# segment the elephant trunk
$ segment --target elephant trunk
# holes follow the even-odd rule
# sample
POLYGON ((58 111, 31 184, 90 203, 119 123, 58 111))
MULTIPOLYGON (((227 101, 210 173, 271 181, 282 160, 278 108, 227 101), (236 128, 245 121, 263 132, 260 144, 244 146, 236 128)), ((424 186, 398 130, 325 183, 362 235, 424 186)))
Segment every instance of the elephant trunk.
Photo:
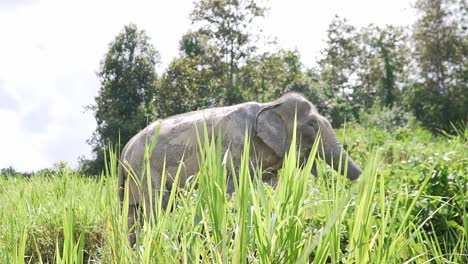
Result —
POLYGON ((323 128, 322 139, 323 147, 319 152, 322 152, 323 149, 324 155, 321 156, 325 158, 326 163, 330 165, 333 169, 337 171, 341 167, 340 174, 345 174, 346 162, 347 164, 347 168, 346 175, 350 180, 354 180, 358 178, 363 173, 360 167, 356 165, 356 164, 341 146, 330 124, 326 120, 326 124, 323 128))

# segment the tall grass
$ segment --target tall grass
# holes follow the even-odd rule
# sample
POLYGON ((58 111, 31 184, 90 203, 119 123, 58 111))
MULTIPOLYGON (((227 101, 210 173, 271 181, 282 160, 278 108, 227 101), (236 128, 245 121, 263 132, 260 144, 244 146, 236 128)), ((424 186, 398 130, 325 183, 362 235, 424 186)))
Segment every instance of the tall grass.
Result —
MULTIPOLYGON (((247 134, 241 164, 234 164, 230 156, 221 147, 221 137, 209 137, 206 126, 198 143, 200 172, 189 179, 182 189, 175 184, 168 192, 169 210, 163 210, 161 194, 149 206, 156 212, 142 215, 142 225, 137 226, 137 243, 133 249, 128 242, 127 214, 128 192, 121 211, 117 191, 118 159, 112 151, 106 171, 100 178, 84 178, 72 171, 59 171, 51 175, 39 175, 29 179, 10 176, 0 177, 0 262, 5 263, 130 263, 417 263, 466 263, 468 224, 466 203, 454 203, 468 199, 466 181, 458 180, 458 186, 453 186, 454 197, 433 196, 434 180, 444 174, 444 169, 463 180, 468 171, 464 145, 453 138, 448 143, 442 139, 428 141, 424 133, 421 140, 432 150, 421 149, 429 156, 420 157, 398 151, 422 147, 405 141, 405 137, 381 139, 379 132, 359 138, 359 129, 351 130, 351 137, 362 146, 349 146, 355 158, 366 167, 359 181, 351 182, 322 162, 317 160, 318 144, 314 145, 304 165, 300 163, 302 159, 294 146, 288 151, 275 188, 262 182, 261 173, 248 158, 251 150, 247 134), (435 227, 440 216, 449 217, 455 209, 457 218, 448 218, 457 241, 451 244, 435 227), (429 158, 433 150, 453 152, 449 160, 429 158), (309 175, 314 162, 317 169, 317 177, 309 175), (235 194, 227 195, 228 184, 233 184, 235 194), (384 144, 367 144, 366 140, 382 142, 384 144), (391 148, 384 142, 392 142, 391 148), (389 162, 389 150, 393 158, 389 162)), ((180 179, 181 168, 176 175, 162 174, 165 181, 180 179)), ((347 167, 344 161, 339 166, 347 167)))

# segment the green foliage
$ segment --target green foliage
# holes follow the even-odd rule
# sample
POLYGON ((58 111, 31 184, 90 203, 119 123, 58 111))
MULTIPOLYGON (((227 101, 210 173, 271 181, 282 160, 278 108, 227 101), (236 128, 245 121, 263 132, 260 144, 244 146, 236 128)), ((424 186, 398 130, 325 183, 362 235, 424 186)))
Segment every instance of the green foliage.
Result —
POLYGON ((351 101, 348 100, 344 97, 337 97, 331 98, 330 108, 328 109, 328 113, 325 114, 330 120, 334 127, 342 127, 346 123, 356 121, 358 118, 359 110, 359 106, 351 101))
POLYGON ((235 80, 237 76, 241 62, 250 57, 251 53, 255 50, 256 46, 252 44, 252 34, 249 27, 256 19, 264 16, 265 8, 259 5, 255 0, 201 0, 194 3, 196 4, 191 14, 191 18, 193 23, 197 24, 199 30, 205 34, 208 38, 209 44, 216 48, 217 55, 225 60, 223 65, 223 72, 225 75, 225 81, 223 90, 219 91, 224 95, 222 105, 231 105, 242 101, 241 91, 235 80))
POLYGON ((151 43, 149 38, 144 31, 138 29, 133 23, 124 27, 123 31, 118 34, 113 42, 109 43, 109 49, 101 63, 98 75, 102 84, 98 94, 95 98, 95 104, 87 107, 94 113, 97 123, 97 128, 93 135, 92 139, 87 142, 93 146, 93 151, 96 157, 90 165, 86 163, 90 161, 84 160, 85 170, 89 173, 96 175, 102 171, 104 162, 104 148, 111 142, 125 144, 135 134, 147 124, 148 120, 152 120, 155 116, 156 82, 157 78, 155 69, 155 65, 159 62, 158 53, 151 43))
POLYGON ((322 80, 330 86, 332 96, 336 96, 347 97, 348 94, 352 92, 352 87, 351 76, 355 73, 357 66, 357 60, 359 52, 359 47, 356 38, 355 27, 349 24, 348 23, 347 19, 343 19, 336 15, 328 27, 327 34, 326 47, 322 52, 323 57, 319 62, 322 80))
MULTIPOLYGON (((245 94, 245 88, 243 84, 249 81, 240 77, 245 71, 242 64, 250 59, 256 47, 252 43, 254 37, 249 29, 251 23, 264 15, 265 9, 254 1, 248 0, 235 1, 227 0, 220 1, 205 0, 196 2, 191 14, 191 19, 195 29, 185 34, 180 41, 181 56, 172 61, 159 83, 161 99, 158 103, 158 111, 162 117, 209 107, 217 106, 230 105, 244 101, 249 94, 245 94)), ((248 91, 255 88, 249 87, 248 91)))
POLYGON ((101 86, 95 105, 88 107, 94 112, 98 127, 91 140, 96 158, 92 161, 82 160, 81 171, 96 175, 105 169, 100 179, 83 177, 62 163, 36 173, 20 173, 11 168, 0 170, 0 263, 79 263, 83 262, 122 263, 151 263, 156 260, 162 263, 306 263, 468 263, 468 191, 467 129, 459 124, 468 123, 467 50, 465 2, 448 0, 418 0, 415 5, 420 17, 413 27, 410 44, 404 29, 392 26, 381 28, 372 25, 358 29, 339 17, 333 19, 327 32, 326 46, 316 69, 304 69, 297 51, 280 50, 276 52, 256 54, 255 37, 249 31, 251 23, 265 14, 265 9, 252 0, 203 0, 197 2, 191 16, 195 29, 184 35, 180 42, 180 56, 172 61, 162 78, 158 79, 155 70, 159 55, 145 33, 132 24, 125 27, 110 45, 98 72, 101 86), (116 187, 119 147, 105 159, 104 150, 111 142, 124 144, 151 119, 208 107, 227 105, 246 100, 271 101, 286 91, 298 91, 306 95, 336 127, 351 124, 341 136, 343 144, 354 159, 367 168, 359 181, 351 183, 320 161, 314 160, 315 147, 304 167, 294 148, 289 151, 275 188, 261 182, 261 172, 250 168, 248 143, 238 171, 221 150, 221 139, 207 138, 199 142, 201 170, 182 186, 175 184, 169 192, 170 210, 162 210, 162 195, 152 202, 158 221, 151 215, 143 215, 144 225, 138 227, 137 247, 132 249, 128 243, 127 210, 119 206, 116 187), (444 136, 436 136, 417 126, 406 109, 410 109, 418 121, 433 132, 443 130, 444 136), (234 196, 226 196, 226 179, 236 178, 234 196), (310 177, 311 162, 316 162, 318 177, 310 177))
MULTIPOLYGON (((463 218, 466 217, 466 205, 468 201, 468 197, 466 191, 468 186, 468 182, 464 174, 468 164, 468 159, 465 157, 461 157, 462 154, 458 152, 450 152, 442 154, 436 153, 425 160, 419 165, 421 169, 421 177, 420 181, 429 176, 430 178, 428 187, 424 194, 430 197, 437 198, 429 202, 423 201, 421 204, 422 209, 421 216, 426 217, 442 205, 445 207, 427 223, 426 227, 430 232, 432 228, 437 229, 444 241, 454 243, 458 242, 458 236, 456 235, 463 226, 463 218), (455 159, 453 163, 451 159, 455 159)), ((449 247, 454 245, 446 244, 449 247)))
POLYGON ((377 102, 385 112, 379 116, 395 124, 376 124, 382 127, 392 127, 405 120, 396 121, 396 115, 409 108, 417 120, 432 131, 444 130, 452 133, 450 122, 467 122, 468 115, 467 62, 468 46, 462 30, 464 1, 436 0, 420 0, 414 5, 420 16, 411 33, 404 28, 390 25, 383 27, 372 25, 356 29, 347 19, 336 16, 331 22, 327 31, 326 47, 322 51, 322 57, 318 62, 318 68, 304 69, 298 51, 282 50, 257 54, 256 36, 251 33, 250 25, 265 15, 266 9, 253 0, 231 1, 204 0, 196 2, 191 14, 193 28, 180 39, 180 56, 173 60, 159 81, 155 82, 154 65, 157 61, 156 51, 150 46, 146 37, 142 36, 142 46, 147 46, 149 66, 139 70, 140 75, 133 71, 126 73, 124 69, 134 69, 131 62, 121 55, 122 60, 110 61, 111 55, 133 46, 127 45, 110 51, 102 66, 109 62, 109 69, 121 69, 116 72, 101 70, 100 75, 104 87, 108 92, 97 97, 109 98, 116 97, 137 98, 131 103, 121 100, 105 101, 93 106, 99 126, 92 140, 97 162, 81 161, 84 171, 97 171, 104 161, 102 148, 108 138, 115 143, 119 131, 123 144, 132 132, 153 117, 156 110, 160 118, 209 107, 229 105, 249 100, 264 102, 273 100, 287 91, 300 91, 315 104, 321 113, 329 118, 335 127, 341 127, 347 122, 370 119, 368 112, 375 112, 377 102), (117 82, 113 76, 120 72, 126 79, 130 75, 147 76, 148 85, 132 86, 130 82, 117 82), (111 92, 114 87, 126 87, 128 94, 111 92), (119 112, 111 111, 117 102, 126 102, 119 112), (153 87, 144 93, 138 92, 139 87, 153 87), (159 93, 155 93, 157 84, 159 93))
POLYGON ((327 33, 326 48, 321 52, 323 57, 319 62, 320 82, 324 84, 321 87, 326 91, 323 93, 326 97, 327 105, 323 114, 329 118, 334 127, 341 127, 347 122, 353 121, 357 118, 358 110, 355 100, 353 101, 354 84, 352 79, 355 74, 358 65, 359 47, 357 40, 356 28, 348 23, 347 19, 340 18, 339 16, 335 16, 328 28, 327 33))
POLYGON ((103 254, 102 247, 107 236, 106 220, 109 206, 118 206, 117 199, 105 200, 105 196, 114 196, 115 192, 112 186, 116 184, 115 180, 106 185, 106 179, 97 180, 84 178, 71 172, 54 172, 52 177, 48 175, 37 175, 30 178, 17 177, 5 178, 0 178, 0 258, 3 263, 24 263, 11 260, 13 257, 20 258, 20 252, 11 249, 21 247, 23 251, 21 259, 28 262, 36 263, 41 261, 45 263, 51 263, 59 257, 66 263, 73 263, 71 260, 83 254, 85 259, 102 259, 103 254))
POLYGON ((2 168, 0 171, 0 175, 2 175, 6 177, 10 177, 15 176, 19 174, 21 174, 15 170, 11 165, 10 167, 6 168, 2 168))
POLYGON ((468 200, 468 179, 467 174, 468 164, 468 160, 466 156, 466 145, 464 141, 463 135, 460 135, 447 138, 442 138, 435 144, 428 145, 434 152, 423 151, 417 155, 411 156, 392 171, 393 175, 404 173, 412 168, 417 168, 416 173, 408 178, 408 188, 417 188, 421 186, 421 182, 427 182, 427 186, 423 191, 421 198, 416 205, 417 213, 413 214, 413 218, 419 221, 426 219, 422 227, 428 234, 433 235, 438 242, 440 247, 449 251, 459 248, 461 249, 460 254, 468 254, 468 244, 466 241, 468 214, 467 208, 468 200), (443 147, 443 144, 449 144, 450 148, 443 147))
POLYGON ((148 37, 134 25, 128 25, 109 46, 109 50, 102 62, 98 75, 101 80, 101 88, 95 104, 89 107, 95 114, 98 127, 89 143, 93 146, 95 157, 93 161, 80 159, 81 170, 91 174, 100 174, 104 162, 104 149, 110 141, 124 143, 150 120, 209 107, 228 105, 249 100, 270 101, 288 91, 300 91, 315 104, 321 113, 330 119, 335 127, 341 127, 347 122, 362 120, 384 127, 392 127, 406 119, 396 120, 396 115, 408 108, 422 125, 434 132, 442 130, 453 133, 451 123, 468 122, 467 56, 468 42, 463 28, 466 5, 465 1, 439 0, 420 0, 414 5, 420 17, 409 33, 403 27, 391 26, 380 27, 373 25, 357 28, 350 24, 347 19, 336 16, 328 26, 326 44, 317 68, 307 69, 302 64, 298 51, 282 50, 257 54, 257 36, 252 34, 251 25, 266 14, 266 9, 254 0, 233 1, 229 0, 204 0, 196 2, 190 16, 193 26, 180 40, 180 56, 172 61, 161 79, 157 80, 154 66, 158 61, 158 53, 150 43, 148 37), (394 123, 385 125, 383 120, 370 120, 369 111, 376 117, 380 117, 394 123), (385 113, 380 114, 374 113, 377 102, 385 113))
POLYGON ((224 94, 220 93, 225 85, 225 77, 222 60, 216 52, 216 48, 209 44, 207 36, 199 32, 189 32, 183 36, 180 44, 180 48, 182 53, 180 57, 173 60, 159 82, 159 97, 162 99, 157 102, 159 116, 164 117, 218 105, 222 103, 224 94))
POLYGON ((416 116, 425 126, 433 131, 442 130, 451 130, 450 122, 466 122, 468 118, 468 91, 467 87, 468 79, 468 39, 466 35, 466 13, 467 8, 466 1, 436 0, 420 0, 415 3, 415 7, 419 14, 419 18, 413 28, 414 55, 417 68, 418 79, 412 90, 411 105, 416 116))
POLYGON ((221 139, 205 138, 200 143, 200 172, 186 182, 176 193, 177 184, 171 189, 169 203, 172 210, 161 210, 159 197, 156 202, 157 220, 147 217, 139 233, 136 247, 132 250, 127 242, 126 210, 120 210, 117 192, 117 158, 111 153, 105 176, 100 179, 82 177, 66 169, 28 178, 8 176, 0 178, 0 260, 6 263, 40 262, 49 263, 91 262, 116 263, 191 263, 195 262, 208 263, 400 263, 466 263, 468 226, 467 202, 468 166, 466 143, 467 130, 459 129, 460 136, 435 136, 421 128, 403 128, 390 132, 375 128, 362 129, 358 124, 339 134, 352 157, 365 168, 362 178, 352 183, 320 161, 314 160, 315 146, 305 166, 298 166, 300 158, 292 147, 289 151, 275 188, 261 182, 261 173, 257 170, 249 170, 248 143, 239 168, 232 175, 236 178, 235 193, 231 196, 226 195, 226 178, 233 165, 220 149, 221 139), (309 174, 313 160, 317 163, 317 178, 309 174))
POLYGON ((451 123, 468 123, 468 95, 466 84, 465 86, 451 87, 454 88, 445 94, 441 94, 427 89, 427 87, 420 83, 416 83, 408 94, 409 104, 416 118, 427 128, 434 132, 446 131, 452 133, 453 131, 451 123))
POLYGON ((362 126, 369 127, 378 127, 387 131, 393 131, 400 128, 405 128, 414 125, 415 121, 411 113, 407 112, 400 106, 385 107, 381 107, 379 103, 377 103, 367 111, 362 111, 359 116, 360 116, 359 122, 362 126))
POLYGON ((382 28, 372 25, 360 29, 359 31, 346 20, 336 16, 329 25, 326 46, 322 51, 323 58, 319 61, 319 73, 320 79, 323 84, 322 88, 326 97, 328 104, 323 113, 330 118, 334 126, 339 127, 343 126, 345 122, 359 120, 359 112, 371 108, 377 101, 381 105, 390 107, 399 99, 403 84, 407 83, 407 71, 409 50, 406 36, 403 29, 399 27, 389 26, 382 28))
MULTIPOLYGON (((239 84, 244 92, 244 97, 249 100, 254 100, 262 102, 268 102, 276 99, 286 92, 291 91, 299 91, 298 86, 302 83, 304 76, 302 69, 303 67, 301 62, 299 53, 295 51, 280 50, 274 53, 265 53, 254 57, 248 60, 245 66, 240 69, 239 78, 239 84)), ((307 92, 308 88, 303 89, 307 92)))
POLYGON ((407 67, 409 63, 409 50, 407 36, 403 28, 389 25, 383 28, 372 25, 362 28, 358 35, 358 40, 360 45, 359 52, 359 61, 357 70, 358 81, 354 88, 353 98, 368 109, 377 101, 383 106, 389 107, 395 104, 400 97, 400 93, 404 84, 408 82, 408 76, 407 67))
POLYGON ((322 51, 322 58, 319 62, 319 74, 328 103, 324 113, 332 119, 334 126, 341 127, 345 120, 359 119, 359 112, 364 113, 377 102, 384 107, 409 108, 418 121, 433 132, 441 130, 451 132, 451 122, 466 122, 468 117, 468 92, 467 85, 468 42, 462 25, 465 23, 466 3, 462 1, 440 0, 421 0, 416 2, 415 8, 419 14, 419 19, 415 24, 409 37, 404 28, 389 25, 383 28, 371 25, 358 30, 345 19, 336 16, 330 24, 327 33, 326 47, 322 51))

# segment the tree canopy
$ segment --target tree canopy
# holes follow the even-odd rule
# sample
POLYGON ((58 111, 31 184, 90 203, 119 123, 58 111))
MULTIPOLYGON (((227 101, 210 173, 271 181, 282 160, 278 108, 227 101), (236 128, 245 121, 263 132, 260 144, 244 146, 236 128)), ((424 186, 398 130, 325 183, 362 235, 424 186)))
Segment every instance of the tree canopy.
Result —
POLYGON ((97 128, 89 142, 92 146, 96 157, 94 162, 84 163, 88 166, 86 170, 92 173, 96 173, 103 169, 104 149, 111 145, 124 144, 143 127, 147 124, 148 120, 153 120, 156 116, 155 107, 157 77, 155 66, 159 61, 159 56, 157 51, 150 42, 150 39, 143 30, 139 30, 135 24, 128 24, 109 45, 109 50, 101 62, 98 74, 101 84, 98 96, 95 97, 95 103, 87 108, 94 112, 97 124, 97 128))
POLYGON ((451 130, 452 122, 468 121, 468 53, 467 6, 466 1, 438 0, 418 0, 415 5, 419 18, 413 27, 413 55, 415 59, 415 71, 417 75, 412 88, 410 104, 416 117, 427 127, 433 130, 451 130))
POLYGON ((224 95, 220 104, 229 105, 241 102, 243 99, 237 81, 237 76, 241 62, 249 58, 256 47, 252 42, 253 33, 249 30, 252 23, 257 19, 264 16, 266 9, 259 4, 254 0, 201 0, 194 3, 196 4, 191 14, 192 23, 199 28, 199 32, 207 36, 208 43, 214 47, 217 54, 223 61, 224 84, 221 91, 224 95))
POLYGON ((158 53, 147 35, 132 24, 126 26, 109 46, 109 50, 102 61, 98 75, 102 83, 95 104, 88 108, 94 112, 98 125, 91 141, 98 163, 103 159, 102 149, 110 144, 125 143, 139 130, 152 120, 204 108, 235 104, 243 101, 252 100, 263 102, 273 100, 287 91, 298 91, 308 97, 336 128, 348 122, 366 122, 370 120, 386 120, 395 124, 402 125, 410 120, 412 114, 424 126, 435 132, 442 130, 452 132, 452 123, 468 122, 468 41, 466 25, 466 2, 453 0, 418 0, 414 5, 419 17, 411 29, 390 25, 382 27, 374 25, 359 28, 353 25, 345 18, 336 16, 330 21, 324 47, 315 67, 309 68, 303 65, 298 51, 275 48, 269 51, 261 50, 254 28, 255 22, 266 15, 267 9, 254 0, 201 0, 196 2, 190 17, 193 25, 181 38, 179 45, 180 55, 172 60, 160 78, 156 75, 155 66, 159 61, 158 53), (372 112, 378 117, 369 117, 372 112), (380 112, 386 115, 378 118, 380 112))

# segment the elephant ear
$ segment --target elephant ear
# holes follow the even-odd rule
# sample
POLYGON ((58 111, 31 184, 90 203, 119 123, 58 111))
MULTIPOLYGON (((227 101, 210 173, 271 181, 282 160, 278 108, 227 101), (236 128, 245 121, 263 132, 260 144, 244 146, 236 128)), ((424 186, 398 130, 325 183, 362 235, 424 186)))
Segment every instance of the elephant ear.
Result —
POLYGON ((270 105, 261 109, 257 114, 255 122, 255 131, 257 136, 269 147, 273 150, 278 157, 283 157, 286 147, 286 138, 287 140, 286 127, 284 121, 281 116, 277 111, 279 104, 270 105))

